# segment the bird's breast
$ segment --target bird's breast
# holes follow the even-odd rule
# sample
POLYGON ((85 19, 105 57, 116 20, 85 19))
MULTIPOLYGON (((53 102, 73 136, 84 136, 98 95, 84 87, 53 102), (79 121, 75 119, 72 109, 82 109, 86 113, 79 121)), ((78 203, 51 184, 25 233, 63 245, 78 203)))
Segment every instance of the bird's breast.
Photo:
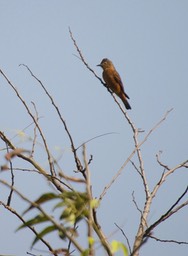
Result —
POLYGON ((119 83, 116 81, 115 76, 117 72, 116 70, 112 69, 105 69, 103 72, 103 78, 106 84, 114 93, 119 94, 120 90, 121 92, 121 87, 119 83))

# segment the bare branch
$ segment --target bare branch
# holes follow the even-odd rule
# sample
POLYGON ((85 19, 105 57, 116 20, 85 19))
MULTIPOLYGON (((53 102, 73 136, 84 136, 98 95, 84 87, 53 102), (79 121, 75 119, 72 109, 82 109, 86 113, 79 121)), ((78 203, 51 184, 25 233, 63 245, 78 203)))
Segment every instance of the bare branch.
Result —
POLYGON ((139 168, 137 167, 135 163, 131 160, 130 161, 134 168, 137 172, 140 176, 141 174, 139 168))
POLYGON ((152 197, 156 197, 155 196, 158 190, 162 184, 166 179, 166 178, 177 170, 183 167, 183 168, 187 168, 187 166, 188 160, 187 160, 183 162, 174 167, 175 168, 170 169, 169 167, 165 168, 165 169, 169 170, 165 172, 165 170, 163 173, 160 179, 156 185, 151 193, 152 197))
MULTIPOLYGON (((92 225, 94 221, 93 220, 93 211, 91 203, 93 199, 92 195, 91 184, 90 170, 89 170, 87 158, 86 153, 86 147, 84 143, 83 148, 83 154, 84 162, 86 173, 86 188, 87 194, 89 198, 88 213, 88 219, 87 223, 88 231, 88 237, 91 238, 93 237, 93 230, 92 225)), ((94 255, 94 251, 93 244, 88 241, 89 255, 93 256, 94 255)))
POLYGON ((76 151, 80 148, 85 144, 86 144, 91 141, 104 136, 114 134, 118 134, 115 132, 111 132, 103 134, 102 134, 94 137, 84 142, 75 149, 76 151))
POLYGON ((116 226, 122 233, 126 240, 129 250, 129 251, 131 255, 131 248, 129 240, 125 233, 123 229, 115 223, 114 223, 116 226))
MULTIPOLYGON (((30 157, 33 157, 34 153, 35 145, 36 145, 37 133, 37 127, 35 124, 34 129, 34 135, 33 140, 31 153, 30 157)), ((39 120, 38 113, 36 106, 34 102, 32 102, 33 105, 35 110, 36 116, 37 117, 35 117, 37 124, 39 120)))
MULTIPOLYGON (((54 254, 54 249, 52 249, 51 245, 45 240, 41 237, 40 237, 34 227, 30 226, 26 226, 37 236, 35 237, 38 237, 40 241, 46 245, 49 250, 54 256, 59 256, 56 254, 54 254)), ((0 200, 0 204, 6 209, 10 212, 17 216, 22 222, 22 223, 26 224, 25 220, 22 217, 18 212, 17 214, 17 211, 8 205, 7 205, 1 201, 0 200)))
POLYGON ((140 213, 142 217, 142 212, 140 208, 139 208, 137 203, 135 199, 134 192, 133 190, 132 194, 133 202, 135 205, 137 210, 140 212, 140 213))
POLYGON ((58 115, 64 126, 64 128, 67 134, 71 144, 72 152, 73 152, 75 161, 78 171, 82 171, 83 168, 81 163, 76 153, 76 150, 72 136, 65 121, 62 116, 60 111, 53 98, 43 84, 40 80, 36 77, 28 66, 24 64, 20 64, 20 66, 22 66, 26 67, 28 71, 29 71, 31 75, 40 85, 50 100, 56 111, 58 115))
POLYGON ((147 234, 150 234, 154 228, 160 224, 165 220, 178 211, 185 206, 188 205, 188 200, 179 206, 175 208, 180 201, 186 194, 188 191, 188 185, 185 190, 182 194, 177 200, 170 208, 166 213, 161 216, 158 220, 151 225, 150 226, 146 231, 145 229, 144 236, 145 237, 149 235, 147 234))
POLYGON ((165 170, 170 170, 170 169, 167 165, 163 164, 160 160, 160 156, 162 152, 161 151, 157 154, 156 155, 157 161, 160 166, 164 167, 165 170))
POLYGON ((172 240, 166 239, 160 239, 152 235, 148 235, 148 237, 153 239, 159 242, 168 243, 175 243, 180 245, 183 244, 188 245, 188 242, 174 240, 170 239, 172 240))
POLYGON ((39 125, 36 121, 35 118, 31 112, 28 106, 24 100, 21 96, 16 88, 13 84, 8 78, 2 70, 0 68, 0 72, 7 82, 11 87, 25 108, 30 117, 31 117, 37 128, 43 141, 46 151, 47 155, 50 168, 50 171, 52 175, 54 174, 53 167, 50 154, 50 151, 49 151, 47 143, 43 133, 39 125))
MULTIPOLYGON (((138 144, 137 143, 139 142, 136 142, 136 145, 134 149, 127 159, 115 175, 112 179, 110 183, 107 185, 105 187, 99 198, 99 200, 103 200, 102 199, 107 192, 107 191, 112 185, 115 181, 120 175, 124 169, 125 167, 130 161, 134 155, 147 140, 152 133, 161 125, 161 123, 165 121, 167 116, 172 110, 171 108, 170 110, 166 112, 162 119, 157 123, 156 124, 146 135, 144 139, 138 144)), ((136 129, 134 125, 129 118, 130 121, 129 121, 134 130, 136 131, 136 129)), ((127 113, 126 114, 127 116, 127 113)))
POLYGON ((82 53, 77 44, 75 39, 74 38, 71 30, 69 26, 69 33, 75 47, 79 55, 81 60, 89 71, 91 71, 98 80, 100 80, 100 81, 106 88, 106 85, 103 81, 95 72, 89 65, 85 60, 82 53))
MULTIPOLYGON (((68 252, 70 252, 72 242, 73 241, 69 240, 67 248, 68 252)), ((75 222, 74 227, 75 232, 78 228, 78 227, 75 222)), ((71 255, 75 250, 73 250, 73 251, 66 256, 69 256, 69 254, 71 255)), ((73 237, 73 234, 72 235, 73 237)))
MULTIPOLYGON (((13 167, 11 159, 10 158, 9 163, 11 174, 11 186, 14 186, 14 179, 15 177, 14 176, 13 167)), ((11 189, 7 200, 7 206, 10 206, 11 201, 13 193, 13 189, 11 189)), ((9 154, 9 148, 7 143, 5 142, 7 150, 7 154, 9 154)))
MULTIPOLYGON (((110 246, 100 226, 97 220, 97 217, 96 208, 91 205, 93 199, 91 187, 90 176, 90 172, 88 167, 89 165, 90 159, 89 162, 87 161, 85 145, 83 147, 83 153, 85 169, 86 173, 85 178, 86 176, 86 185, 87 193, 89 197, 89 207, 88 226, 88 237, 92 237, 92 228, 94 229, 99 238, 101 243, 104 247, 106 251, 109 256, 112 256, 110 246)), ((93 245, 89 243, 90 253, 90 255, 94 255, 93 246, 93 245)))
MULTIPOLYGON (((59 181, 55 178, 57 176, 50 175, 32 158, 29 157, 21 153, 17 155, 18 157, 23 159, 30 163, 33 166, 43 175, 49 179, 60 192, 63 192, 64 190, 64 188, 59 181)), ((16 150, 16 148, 8 138, 0 131, 0 137, 11 149, 16 150)))

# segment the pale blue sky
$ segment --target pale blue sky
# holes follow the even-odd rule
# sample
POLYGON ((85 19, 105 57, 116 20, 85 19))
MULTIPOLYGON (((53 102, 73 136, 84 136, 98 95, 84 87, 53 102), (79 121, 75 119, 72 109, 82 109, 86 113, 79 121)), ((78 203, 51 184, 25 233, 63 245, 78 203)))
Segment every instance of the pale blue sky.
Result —
MULTIPOLYGON (((0 29, 1 33, 0 48, 0 67, 15 85, 32 108, 30 101, 35 101, 40 116, 43 116, 41 123, 52 152, 56 155, 55 147, 60 147, 64 154, 60 164, 67 174, 72 174, 73 166, 71 160, 70 145, 66 135, 51 105, 41 89, 31 77, 24 67, 18 67, 22 63, 27 64, 44 84, 56 101, 78 146, 88 139, 104 133, 113 132, 117 133, 100 138, 91 142, 87 145, 88 155, 93 154, 94 158, 91 168, 94 195, 99 196, 105 185, 109 183, 133 149, 132 131, 110 95, 100 83, 83 65, 73 54, 77 54, 69 35, 69 25, 86 60, 100 77, 103 70, 96 66, 104 56, 112 60, 123 80, 126 92, 130 97, 130 102, 132 109, 129 114, 136 126, 146 131, 150 130, 161 118, 168 109, 175 108, 168 118, 152 135, 143 147, 143 153, 146 172, 151 187, 155 184, 163 170, 156 163, 155 155, 159 150, 163 151, 162 160, 171 167, 187 159, 188 147, 188 123, 187 112, 188 104, 187 100, 188 90, 188 35, 187 31, 188 21, 188 2, 184 0, 163 0, 153 1, 127 0, 111 1, 107 0, 85 1, 51 1, 47 0, 39 1, 0 1, 0 29)), ((99 218, 107 235, 115 230, 114 222, 123 227, 132 244, 137 229, 139 214, 134 207, 131 195, 134 190, 138 204, 142 206, 144 196, 141 180, 131 165, 127 165, 123 173, 108 192, 99 209, 99 218)), ((31 122, 22 106, 4 80, 0 77, 1 93, 1 121, 0 129, 10 136, 14 136, 17 131, 21 130, 31 122)), ((19 224, 16 218, 1 208, 0 224, 1 228, 0 254, 26 255, 33 237, 32 233, 28 230, 14 233, 19 224)), ((170 178, 164 185, 160 192, 158 197, 154 200, 149 221, 153 223, 160 215, 165 212, 184 190, 187 185, 188 177, 187 170, 181 170, 170 178)), ((187 214, 188 210, 185 208, 169 221, 159 227, 156 231, 155 235, 163 239, 187 240, 188 234, 187 214)), ((39 193, 46 192, 48 188, 44 180, 38 176, 16 172, 15 186, 34 200, 39 193)), ((162 244, 152 241, 142 247, 141 255, 177 255, 186 256, 188 248, 184 245, 162 244)), ((120 231, 110 238, 125 242, 120 231)), ((25 205, 15 198, 14 206, 24 210, 25 205)), ((9 173, 2 173, 0 178, 10 181, 9 173)), ((16 146, 29 147, 28 142, 16 146)), ((44 249, 43 245, 37 244, 35 248, 44 249)), ((27 134, 32 135, 32 129, 28 129, 27 134)), ((45 159, 37 157, 41 161, 46 165, 45 159)), ((7 191, 3 190, 5 197, 7 191)))

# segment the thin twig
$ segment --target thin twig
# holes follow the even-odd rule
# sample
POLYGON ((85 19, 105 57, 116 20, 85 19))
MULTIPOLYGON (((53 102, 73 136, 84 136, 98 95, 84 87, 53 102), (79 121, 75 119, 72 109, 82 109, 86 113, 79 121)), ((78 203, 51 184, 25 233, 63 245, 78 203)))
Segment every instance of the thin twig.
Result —
POLYGON ((161 124, 161 123, 165 121, 167 116, 172 110, 171 108, 169 111, 167 111, 161 120, 155 124, 155 125, 146 135, 142 141, 138 144, 136 148, 134 148, 134 149, 127 159, 118 171, 114 176, 108 185, 106 185, 104 189, 99 198, 99 200, 103 200, 102 199, 107 192, 107 191, 112 185, 115 181, 121 174, 125 167, 130 161, 138 149, 146 142, 149 137, 161 124))
POLYGON ((0 68, 0 72, 7 82, 11 87, 21 102, 25 108, 30 117, 31 117, 37 128, 43 141, 46 151, 47 155, 50 168, 50 171, 52 175, 54 174, 53 169, 53 167, 50 154, 46 140, 42 131, 39 125, 36 121, 35 118, 31 112, 28 106, 16 88, 13 84, 8 78, 2 70, 0 68))
POLYGON ((75 149, 76 151, 80 148, 85 144, 86 144, 91 141, 104 136, 114 134, 118 134, 115 132, 111 132, 107 133, 99 135, 87 140, 87 141, 84 142, 75 149))
MULTIPOLYGON (((23 159, 30 163, 33 166, 42 174, 49 179, 60 192, 63 192, 64 190, 64 188, 56 178, 55 176, 51 175, 48 174, 34 159, 29 157, 25 155, 20 153, 20 154, 17 155, 18 157, 23 159)), ((4 142, 8 144, 8 145, 11 149, 16 150, 16 148, 12 143, 5 135, 5 134, 0 131, 0 137, 4 142)))
POLYGON ((159 165, 165 168, 166 170, 170 170, 170 169, 167 165, 163 164, 160 160, 160 156, 162 152, 160 151, 157 155, 156 153, 156 158, 159 165))
POLYGON ((79 55, 81 60, 87 68, 88 70, 92 72, 97 79, 100 80, 100 81, 106 88, 106 85, 103 81, 95 72, 89 65, 85 60, 85 58, 84 58, 82 53, 77 44, 75 39, 74 38, 71 30, 69 26, 69 32, 71 39, 72 40, 75 47, 79 55))
POLYGON ((134 192, 133 190, 132 195, 134 205, 135 203, 136 209, 140 212, 141 216, 143 214, 140 208, 139 208, 137 203, 135 199, 134 192))
MULTIPOLYGON (((70 251, 72 242, 73 241, 69 240, 67 248, 67 250, 71 256, 71 253, 74 252, 75 250, 72 251, 72 252, 71 252, 70 251)), ((74 230, 76 231, 78 228, 77 224, 75 222, 74 224, 74 230)), ((72 235, 73 237, 73 234, 72 235)))
POLYGON ((188 160, 185 161, 179 164, 173 168, 170 169, 168 168, 169 169, 165 168, 165 169, 169 170, 165 172, 165 170, 162 174, 160 179, 156 185, 153 189, 152 193, 151 191, 152 198, 154 198, 158 190, 162 184, 164 181, 165 183, 166 178, 177 170, 183 167, 186 168, 187 168, 187 166, 188 160))
MULTIPOLYGON (((86 172, 86 189, 89 200, 88 211, 88 219, 87 224, 88 232, 88 238, 92 238, 93 236, 93 230, 92 226, 93 222, 93 215, 92 206, 91 204, 93 199, 92 194, 91 185, 91 181, 90 172, 87 159, 86 152, 86 147, 84 143, 83 148, 83 154, 84 164, 86 172)), ((94 244, 89 242, 91 241, 89 239, 88 241, 89 255, 93 256, 94 254, 94 250, 93 246, 94 244)))
POLYGON ((77 57, 81 60, 88 70, 94 74, 94 75, 108 91, 111 95, 124 115, 125 115, 125 111, 122 107, 121 105, 116 98, 115 94, 110 90, 110 89, 103 81, 88 64, 83 56, 83 55, 74 37, 73 36, 72 32, 69 26, 69 32, 71 39, 72 40, 75 47, 80 57, 76 56, 77 57))
POLYGON ((171 240, 167 239, 160 239, 152 235, 148 235, 148 237, 153 239, 159 242, 168 243, 175 243, 180 245, 183 244, 188 245, 188 242, 174 240, 170 239, 171 240))
POLYGON ((130 161, 134 168, 140 176, 141 175, 142 175, 140 172, 139 168, 137 167, 135 163, 131 160, 130 161))
POLYGON ((146 231, 145 229, 144 236, 145 237, 151 233, 154 228, 160 224, 165 220, 178 211, 185 206, 188 205, 188 200, 179 206, 175 208, 180 201, 186 194, 188 191, 188 185, 185 190, 182 194, 177 200, 169 209, 165 214, 164 214, 156 221, 151 225, 150 226, 146 231))
POLYGON ((56 111, 60 119, 64 126, 64 128, 67 134, 71 144, 72 152, 73 152, 75 161, 78 171, 82 171, 83 168, 81 163, 77 155, 76 150, 72 136, 64 119, 63 118, 61 113, 53 98, 48 91, 41 81, 36 77, 28 66, 24 64, 20 64, 20 66, 22 66, 26 67, 28 71, 29 71, 31 75, 40 85, 50 100, 56 111))
MULTIPOLYGON (((31 157, 33 157, 35 149, 36 142, 37 136, 37 127, 35 124, 34 129, 34 134, 32 146, 31 153, 31 157)), ((38 116, 38 112, 36 106, 34 102, 31 103, 33 104, 35 111, 36 115, 36 119, 35 117, 37 123, 38 123, 39 117, 38 116)))
MULTIPOLYGON (((35 124, 35 122, 31 122, 30 124, 23 128, 20 132, 22 132, 22 133, 34 124, 35 124)), ((11 138, 10 139, 11 141, 20 135, 19 134, 18 132, 17 134, 16 134, 11 138)), ((39 116, 41 117, 38 117, 38 120, 42 118, 43 118, 43 116, 39 116)))
MULTIPOLYGON (((14 176, 13 167, 11 159, 10 158, 9 162, 11 174, 11 186, 14 186, 14 179, 15 177, 14 176)), ((7 200, 7 206, 10 206, 11 201, 13 193, 13 189, 11 189, 7 200)), ((9 153, 9 147, 7 143, 5 142, 6 143, 7 153, 9 153)))
POLYGON ((143 141, 139 144, 138 141, 138 130, 134 130, 136 129, 133 127, 132 128, 134 133, 133 137, 135 142, 135 147, 137 150, 136 149, 138 159, 140 164, 140 169, 141 177, 143 181, 143 185, 145 190, 145 194, 146 198, 144 207, 143 212, 140 218, 140 222, 133 246, 133 250, 132 255, 137 256, 139 255, 139 250, 142 245, 146 242, 148 238, 146 236, 144 240, 144 234, 145 230, 148 226, 147 222, 148 214, 149 214, 152 201, 153 197, 149 189, 148 182, 146 176, 145 170, 144 169, 143 160, 140 149, 140 145, 142 145, 147 139, 154 130, 163 122, 164 122, 167 116, 172 110, 171 108, 170 110, 166 112, 164 116, 148 133, 145 137, 143 141))
MULTIPOLYGON (((41 237, 40 237, 34 227, 28 225, 27 227, 34 233, 36 237, 38 237, 40 241, 46 245, 49 250, 53 255, 57 256, 57 254, 54 254, 54 251, 49 243, 41 237)), ((10 212, 17 216, 22 222, 22 223, 26 224, 26 222, 18 212, 17 214, 17 211, 8 205, 7 205, 1 201, 0 200, 0 204, 6 209, 10 212)))
POLYGON ((7 181, 1 180, 0 179, 0 183, 8 187, 13 189, 16 194, 22 199, 31 205, 35 208, 36 208, 52 223, 59 231, 63 232, 64 235, 70 240, 71 240, 74 245, 80 253, 83 253, 84 250, 76 240, 68 233, 66 229, 62 224, 57 222, 54 218, 54 217, 46 213, 41 206, 34 202, 30 200, 16 189, 17 188, 13 187, 6 182, 7 181))
POLYGON ((125 233, 123 229, 115 223, 114 223, 116 226, 122 233, 126 240, 129 250, 129 251, 131 255, 131 248, 129 240, 125 233))

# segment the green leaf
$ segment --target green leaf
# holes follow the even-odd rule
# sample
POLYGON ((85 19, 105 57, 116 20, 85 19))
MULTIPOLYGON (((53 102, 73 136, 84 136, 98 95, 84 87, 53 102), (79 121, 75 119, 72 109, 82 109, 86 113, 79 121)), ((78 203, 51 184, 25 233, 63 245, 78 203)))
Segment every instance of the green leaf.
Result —
POLYGON ((57 228, 57 227, 53 225, 51 226, 49 226, 44 229, 39 233, 38 234, 34 240, 31 246, 31 249, 33 247, 35 243, 45 236, 45 235, 50 233, 58 229, 57 228))
POLYGON ((53 199, 59 198, 59 195, 57 194, 51 193, 48 193, 44 194, 38 198, 35 202, 35 203, 40 205, 41 204, 53 199))
POLYGON ((92 199, 90 203, 91 205, 92 210, 93 209, 98 207, 100 202, 98 199, 93 199, 93 201, 92 199))
POLYGON ((74 225, 76 220, 76 218, 75 214, 71 213, 73 214, 70 214, 68 218, 66 218, 67 222, 68 222, 72 225, 74 225))
POLYGON ((57 209, 58 208, 64 207, 66 205, 65 201, 60 201, 60 202, 56 204, 53 208, 53 210, 57 209))
POLYGON ((69 217, 71 213, 71 208, 69 208, 67 207, 63 212, 60 217, 60 220, 65 219, 69 217))
MULTIPOLYGON (((53 199, 55 199, 59 198, 59 195, 58 194, 50 193, 46 193, 41 196, 35 201, 34 202, 35 204, 40 205, 53 199)), ((36 207, 32 204, 23 212, 22 216, 23 215, 30 210, 36 207)))
POLYGON ((50 220, 45 216, 41 214, 39 215, 37 215, 33 218, 27 221, 16 229, 16 231, 17 231, 23 228, 34 225, 39 224, 50 220))
POLYGON ((112 253, 116 253, 117 251, 122 250, 123 251, 123 255, 126 256, 128 256, 128 250, 124 244, 118 241, 114 240, 111 242, 112 252, 112 253))

